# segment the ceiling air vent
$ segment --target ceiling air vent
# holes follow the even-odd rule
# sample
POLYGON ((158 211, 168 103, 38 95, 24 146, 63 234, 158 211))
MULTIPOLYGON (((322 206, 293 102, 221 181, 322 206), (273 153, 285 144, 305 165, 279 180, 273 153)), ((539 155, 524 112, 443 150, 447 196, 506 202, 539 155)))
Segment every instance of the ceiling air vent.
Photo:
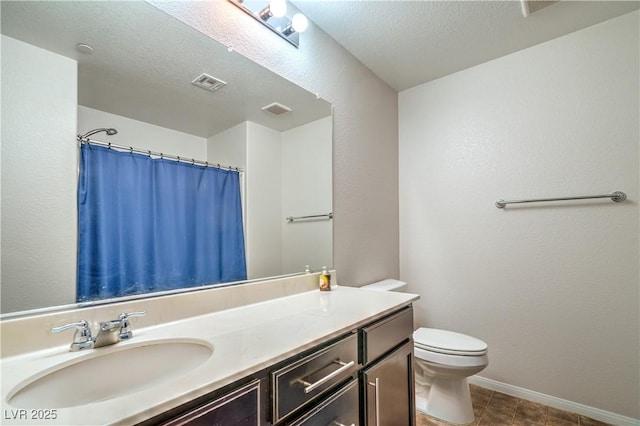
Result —
POLYGON ((201 88, 214 92, 226 85, 226 82, 204 73, 192 81, 192 84, 201 88))
POLYGON ((525 18, 534 13, 540 10, 553 4, 558 2, 558 0, 547 1, 543 0, 521 0, 522 13, 525 18))
POLYGON ((292 109, 288 107, 277 102, 268 105, 261 108, 263 110, 271 113, 277 115, 279 115, 292 111, 292 109))

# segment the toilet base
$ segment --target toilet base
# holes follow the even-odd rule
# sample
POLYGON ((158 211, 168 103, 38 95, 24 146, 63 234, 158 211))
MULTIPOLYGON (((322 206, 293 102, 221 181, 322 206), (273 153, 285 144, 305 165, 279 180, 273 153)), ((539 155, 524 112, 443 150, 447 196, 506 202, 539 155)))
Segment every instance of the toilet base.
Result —
POLYGON ((472 423, 475 419, 467 378, 454 378, 450 376, 445 378, 433 377, 429 385, 416 383, 416 408, 421 411, 431 416, 451 423, 460 424, 465 424, 472 423))

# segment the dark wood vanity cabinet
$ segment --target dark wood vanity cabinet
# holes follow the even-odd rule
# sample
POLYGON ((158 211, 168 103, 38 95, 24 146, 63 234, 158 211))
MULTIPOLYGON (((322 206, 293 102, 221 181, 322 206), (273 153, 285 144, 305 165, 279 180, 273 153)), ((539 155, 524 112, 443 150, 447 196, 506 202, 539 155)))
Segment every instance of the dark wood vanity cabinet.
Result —
MULTIPOLYGON (((318 402, 293 421, 286 419, 276 425, 309 426, 353 426, 357 425, 376 426, 415 426, 413 352, 413 310, 410 305, 392 313, 357 330, 358 344, 357 357, 357 373, 346 383, 320 397, 318 402)), ((349 351, 348 355, 325 357, 323 365, 336 371, 336 366, 343 369, 354 353, 349 351)), ((357 336, 353 335, 329 347, 352 344, 357 336)), ((287 367, 284 368, 297 378, 305 376, 287 367)), ((327 370, 319 370, 313 368, 309 369, 327 374, 327 370)), ((292 379, 289 383, 294 383, 298 379, 292 379)), ((277 392, 273 397, 279 397, 277 392)))
MULTIPOLYGON (((305 356, 284 363, 270 372, 271 384, 272 420, 274 424, 289 424, 290 419, 299 415, 300 411, 304 411, 303 418, 307 411, 306 407, 316 403, 324 403, 326 399, 332 396, 335 388, 351 378, 356 376, 360 366, 358 362, 358 336, 355 331, 329 344, 313 350, 305 356)), ((316 424, 315 419, 300 423, 296 420, 293 424, 302 424, 309 425, 316 424)), ((339 404, 334 404, 332 410, 336 410, 339 404)), ((317 420, 323 416, 316 416, 317 420)), ((324 412, 330 411, 328 407, 324 412)))
POLYGON ((415 426, 413 366, 413 311, 411 306, 406 306, 384 317, 266 369, 250 377, 141 423, 141 425, 190 426, 384 426, 415 426))
POLYGON ((268 379, 265 372, 255 375, 196 399, 138 424, 137 426, 231 426, 270 426, 268 410, 268 379))
POLYGON ((370 426, 408 426, 415 425, 415 413, 412 356, 413 358, 413 341, 410 340, 384 357, 376 363, 363 371, 361 384, 363 391, 363 425, 370 426))
POLYGON ((264 424, 261 420, 260 397, 260 380, 255 380, 236 390, 221 396, 168 422, 162 423, 163 426, 181 426, 185 425, 194 426, 261 426, 264 424))
POLYGON ((361 424, 368 426, 415 426, 414 372, 413 367, 413 312, 410 306, 395 313, 361 329, 361 360, 364 367, 361 372, 361 424))
POLYGON ((336 392, 331 394, 319 404, 292 423, 291 426, 354 426, 360 424, 359 421, 360 414, 359 405, 360 396, 359 391, 359 381, 354 377, 336 392))

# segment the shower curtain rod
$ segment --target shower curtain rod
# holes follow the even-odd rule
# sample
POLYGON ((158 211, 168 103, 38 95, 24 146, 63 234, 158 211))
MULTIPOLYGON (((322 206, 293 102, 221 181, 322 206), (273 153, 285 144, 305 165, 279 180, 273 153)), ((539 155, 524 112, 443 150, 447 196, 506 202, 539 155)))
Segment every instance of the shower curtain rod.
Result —
POLYGON ((102 146, 106 147, 110 149, 112 148, 124 151, 134 152, 154 157, 165 158, 184 163, 203 165, 203 166, 240 172, 244 172, 244 169, 233 166, 222 165, 218 163, 211 163, 207 161, 196 160, 192 158, 188 158, 147 150, 105 142, 95 140, 91 139, 78 137, 78 142, 102 146))

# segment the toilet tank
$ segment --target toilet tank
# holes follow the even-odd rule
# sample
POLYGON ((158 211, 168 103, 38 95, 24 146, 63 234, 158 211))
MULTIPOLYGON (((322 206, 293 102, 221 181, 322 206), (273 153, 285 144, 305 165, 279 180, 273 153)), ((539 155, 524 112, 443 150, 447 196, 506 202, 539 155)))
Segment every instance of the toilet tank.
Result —
POLYGON ((407 288, 407 283, 405 282, 393 279, 387 279, 380 281, 376 282, 361 287, 361 288, 370 290, 383 291, 388 291, 405 292, 407 288))

